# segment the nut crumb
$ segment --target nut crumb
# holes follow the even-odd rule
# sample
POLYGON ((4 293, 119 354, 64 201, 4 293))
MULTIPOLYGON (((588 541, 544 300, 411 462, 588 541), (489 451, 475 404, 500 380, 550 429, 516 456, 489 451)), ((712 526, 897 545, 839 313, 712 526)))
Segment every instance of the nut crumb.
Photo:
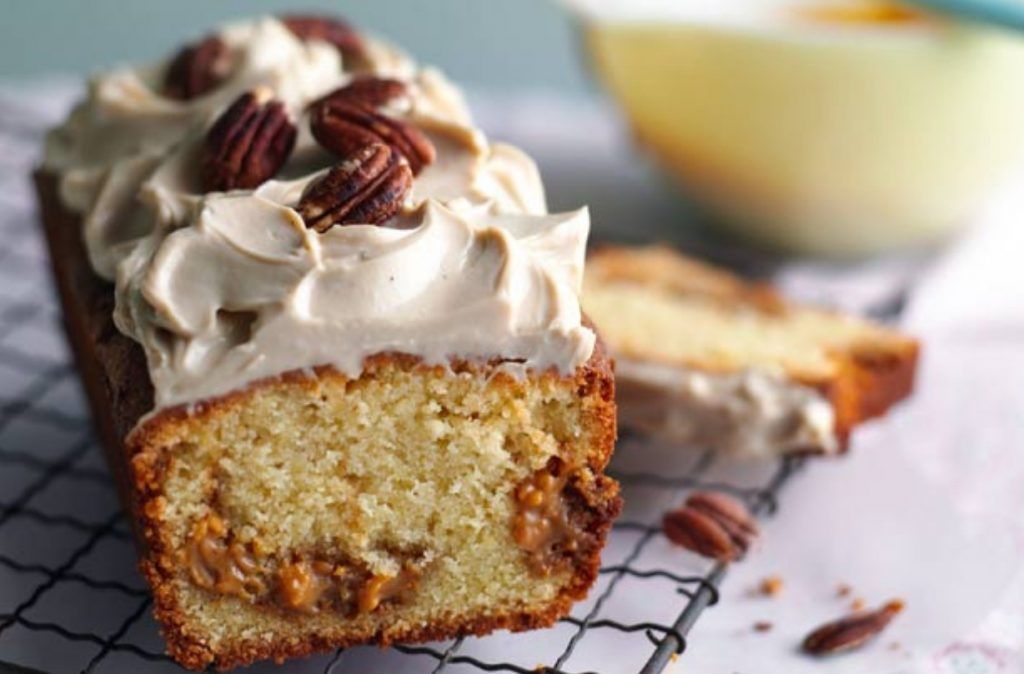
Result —
POLYGON ((784 586, 783 579, 777 575, 772 575, 761 580, 758 588, 761 595, 769 597, 777 597, 782 593, 784 586))
POLYGON ((860 611, 864 609, 866 605, 865 599, 859 597, 854 599, 851 603, 851 610, 856 611, 860 611))
POLYGON ((837 596, 840 598, 844 598, 848 596, 852 593, 852 587, 848 584, 842 583, 837 586, 837 596))
POLYGON ((772 622, 768 621, 759 621, 754 623, 753 627, 754 631, 759 632, 767 632, 772 630, 774 626, 772 622))

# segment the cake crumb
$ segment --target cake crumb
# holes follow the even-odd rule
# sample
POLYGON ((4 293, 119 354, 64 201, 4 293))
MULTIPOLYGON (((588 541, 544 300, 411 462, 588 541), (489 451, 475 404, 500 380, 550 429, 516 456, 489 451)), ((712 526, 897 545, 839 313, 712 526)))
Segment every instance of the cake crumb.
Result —
POLYGON ((768 621, 759 621, 754 623, 753 627, 754 631, 759 632, 767 632, 772 630, 774 626, 772 622, 768 621))
POLYGON ((837 586, 837 596, 840 598, 844 598, 848 596, 852 593, 852 587, 848 584, 842 583, 837 586))
POLYGON ((866 605, 865 599, 859 597, 854 599, 851 603, 851 609, 854 611, 860 611, 864 609, 866 605))
POLYGON ((778 597, 782 592, 784 585, 783 579, 777 575, 772 575, 761 580, 758 589, 759 593, 763 596, 772 597, 778 597))

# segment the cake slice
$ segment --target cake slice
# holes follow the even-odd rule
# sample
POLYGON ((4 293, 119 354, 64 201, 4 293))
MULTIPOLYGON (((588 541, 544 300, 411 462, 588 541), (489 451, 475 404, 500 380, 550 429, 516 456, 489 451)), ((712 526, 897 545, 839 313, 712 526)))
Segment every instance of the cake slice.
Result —
POLYGON ((100 75, 66 123, 52 133, 36 186, 69 337, 102 441, 140 544, 140 561, 171 656, 189 669, 230 668, 269 658, 277 660, 355 644, 421 641, 550 625, 586 594, 598 573, 600 552, 620 503, 617 484, 603 473, 614 446, 616 427, 612 366, 578 302, 589 219, 586 210, 550 215, 534 163, 516 148, 490 143, 473 125, 458 91, 437 73, 332 18, 305 17, 264 18, 222 28, 159 63, 100 75))
POLYGON ((616 361, 619 418, 621 425, 690 445, 743 455, 770 456, 788 453, 831 453, 845 450, 852 428, 864 421, 882 414, 912 391, 918 348, 916 340, 869 321, 788 303, 769 287, 744 281, 735 275, 683 255, 665 246, 638 247, 604 247, 593 252, 588 258, 583 301, 586 310, 599 327, 616 361))

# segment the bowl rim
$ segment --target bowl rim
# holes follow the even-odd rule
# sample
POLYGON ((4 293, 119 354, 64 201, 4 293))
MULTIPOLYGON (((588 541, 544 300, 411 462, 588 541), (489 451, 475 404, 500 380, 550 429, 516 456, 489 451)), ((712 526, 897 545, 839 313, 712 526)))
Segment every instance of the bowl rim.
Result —
POLYGON ((702 29, 711 32, 770 41, 826 45, 852 43, 863 46, 884 46, 913 44, 930 45, 955 39, 998 38, 1013 40, 1013 36, 993 28, 980 25, 939 19, 931 22, 862 24, 831 24, 809 21, 787 20, 781 17, 774 20, 767 16, 763 20, 739 21, 668 11, 663 16, 651 14, 627 16, 622 12, 605 15, 593 6, 600 5, 600 0, 556 0, 576 22, 579 30, 598 30, 607 26, 628 26, 671 30, 678 27, 702 29))

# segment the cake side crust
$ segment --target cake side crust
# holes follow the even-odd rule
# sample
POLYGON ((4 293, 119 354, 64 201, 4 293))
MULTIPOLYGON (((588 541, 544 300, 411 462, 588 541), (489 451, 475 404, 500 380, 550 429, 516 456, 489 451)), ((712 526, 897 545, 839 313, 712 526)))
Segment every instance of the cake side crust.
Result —
POLYGON ((898 351, 861 348, 836 358, 838 369, 836 376, 827 381, 804 381, 803 383, 816 389, 829 400, 835 411, 836 434, 842 448, 847 448, 850 435, 854 428, 864 422, 884 415, 895 405, 913 394, 920 348, 918 341, 907 341, 898 351))

